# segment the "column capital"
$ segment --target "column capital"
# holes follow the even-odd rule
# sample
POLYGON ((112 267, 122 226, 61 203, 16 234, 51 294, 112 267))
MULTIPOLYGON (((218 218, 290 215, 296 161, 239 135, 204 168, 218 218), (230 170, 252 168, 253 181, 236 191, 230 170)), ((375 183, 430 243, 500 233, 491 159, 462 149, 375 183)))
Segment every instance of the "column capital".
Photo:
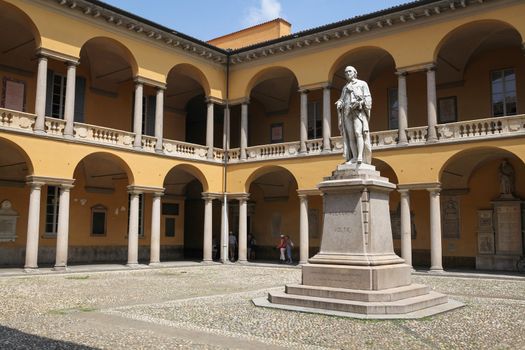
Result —
POLYGON ((308 94, 310 91, 310 89, 301 87, 299 87, 298 92, 301 94, 308 94))
POLYGON ((326 90, 330 90, 334 88, 334 86, 332 82, 327 82, 322 85, 322 89, 326 90))
POLYGON ((165 82, 161 82, 148 78, 140 76, 135 76, 133 79, 136 85, 137 84, 138 85, 139 84, 151 86, 159 88, 166 88, 166 84, 165 82))
POLYGON ((409 193, 410 189, 406 188, 399 188, 396 190, 400 193, 401 197, 405 197, 409 195, 409 193))
POLYGON ((75 186, 72 184, 61 184, 60 187, 63 191, 69 191, 75 186))
POLYGON ((205 98, 205 102, 208 104, 213 104, 226 105, 226 101, 222 99, 212 96, 206 96, 205 98))
POLYGON ((147 193, 152 193, 154 194, 159 193, 163 196, 165 189, 161 187, 142 186, 138 185, 128 185, 127 188, 129 193, 134 193, 138 194, 147 193))
POLYGON ((429 182, 425 183, 410 183, 398 184, 397 187, 397 191, 404 190, 426 190, 434 188, 439 188, 441 187, 441 183, 437 182, 429 182))
POLYGON ((408 76, 408 71, 404 70, 396 70, 395 74, 399 77, 402 78, 406 78, 407 74, 408 76))
POLYGON ((425 66, 425 70, 427 73, 430 72, 435 72, 436 70, 436 66, 433 62, 432 64, 428 64, 430 65, 425 66))
POLYGON ((74 56, 49 49, 44 48, 40 48, 38 49, 37 49, 36 53, 39 58, 51 58, 55 59, 59 61, 68 62, 79 62, 79 57, 74 56))
POLYGON ((430 188, 427 188, 427 191, 433 196, 439 196, 441 191, 441 188, 439 187, 434 187, 430 188))
POLYGON ((323 193, 318 189, 298 189, 297 192, 299 197, 315 196, 320 195, 323 193))
POLYGON ((209 192, 203 192, 201 193, 203 201, 204 200, 209 200, 220 199, 224 196, 223 195, 219 193, 209 192))
POLYGON ((31 183, 41 183, 42 185, 63 186, 73 185, 75 179, 59 178, 40 176, 34 175, 30 175, 26 177, 26 181, 28 184, 31 183))

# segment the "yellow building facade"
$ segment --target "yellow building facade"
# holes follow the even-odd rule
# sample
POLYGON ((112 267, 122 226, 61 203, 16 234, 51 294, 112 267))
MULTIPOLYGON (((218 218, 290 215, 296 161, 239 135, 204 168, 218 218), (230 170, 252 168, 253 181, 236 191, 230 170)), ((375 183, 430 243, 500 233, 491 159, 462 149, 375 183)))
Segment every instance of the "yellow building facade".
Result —
POLYGON ((342 143, 335 104, 345 83, 344 68, 352 64, 370 87, 374 104, 370 123, 374 165, 399 188, 389 197, 395 246, 407 263, 432 269, 469 268, 514 270, 523 252, 524 215, 520 200, 525 197, 525 111, 524 2, 513 0, 424 0, 290 35, 283 20, 221 38, 220 47, 228 47, 228 40, 239 49, 227 50, 190 37, 95 0, 0 0, 0 76, 2 80, 0 112, 0 265, 23 266, 29 270, 48 264, 62 270, 69 263, 122 262, 132 266, 140 262, 155 263, 183 258, 227 260, 228 231, 238 238, 235 260, 277 259, 276 245, 281 234, 288 234, 296 244, 295 259, 304 262, 320 248, 323 202, 316 185, 342 162, 342 143), (249 237, 255 237, 255 254, 248 256, 249 237))

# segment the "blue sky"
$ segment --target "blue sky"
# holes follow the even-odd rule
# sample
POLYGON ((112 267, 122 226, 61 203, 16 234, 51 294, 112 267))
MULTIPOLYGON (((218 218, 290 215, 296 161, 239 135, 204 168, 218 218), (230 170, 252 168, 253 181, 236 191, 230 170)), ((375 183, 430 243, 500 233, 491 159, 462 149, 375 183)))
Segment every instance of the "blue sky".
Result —
POLYGON ((281 16, 292 24, 292 31, 296 32, 383 9, 412 1, 410 0, 197 0, 102 0, 107 3, 183 33, 204 41, 239 30, 246 27, 267 21, 281 16))

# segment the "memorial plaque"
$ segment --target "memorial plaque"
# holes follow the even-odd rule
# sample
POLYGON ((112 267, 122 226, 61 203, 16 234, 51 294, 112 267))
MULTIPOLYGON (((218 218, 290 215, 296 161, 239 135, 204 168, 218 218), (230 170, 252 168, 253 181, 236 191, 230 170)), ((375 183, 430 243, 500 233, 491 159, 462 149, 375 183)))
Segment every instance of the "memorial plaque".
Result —
POLYGON ((495 203, 495 210, 494 210, 496 226, 495 225, 496 237, 496 253, 515 254, 521 255, 522 251, 521 224, 521 203, 517 201, 515 202, 499 202, 495 203))
POLYGON ((455 196, 442 196, 441 202, 442 222, 442 226, 443 238, 454 239, 460 239, 460 210, 459 197, 455 196))
POLYGON ((11 208, 11 202, 5 199, 0 206, 0 242, 13 241, 17 238, 16 233, 16 226, 18 215, 18 213, 11 208))
POLYGON ((493 232, 493 211, 491 210, 479 210, 478 213, 478 231, 481 232, 493 232))
POLYGON ((495 253, 495 245, 493 223, 493 210, 478 210, 478 253, 481 255, 491 255, 495 253))

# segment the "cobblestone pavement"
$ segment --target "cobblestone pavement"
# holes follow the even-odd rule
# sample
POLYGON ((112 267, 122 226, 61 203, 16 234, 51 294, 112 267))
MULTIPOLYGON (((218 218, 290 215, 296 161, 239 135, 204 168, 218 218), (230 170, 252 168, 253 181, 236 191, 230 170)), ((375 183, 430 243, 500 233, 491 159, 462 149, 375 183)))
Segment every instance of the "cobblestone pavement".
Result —
POLYGON ((0 277, 0 349, 229 349, 233 348, 244 349, 457 349, 525 349, 525 279, 511 280, 429 276, 416 275, 413 279, 466 304, 464 308, 420 320, 372 321, 317 315, 254 307, 251 298, 265 295, 270 290, 279 290, 287 283, 297 283, 300 279, 300 269, 228 265, 199 265, 157 269, 0 277))

